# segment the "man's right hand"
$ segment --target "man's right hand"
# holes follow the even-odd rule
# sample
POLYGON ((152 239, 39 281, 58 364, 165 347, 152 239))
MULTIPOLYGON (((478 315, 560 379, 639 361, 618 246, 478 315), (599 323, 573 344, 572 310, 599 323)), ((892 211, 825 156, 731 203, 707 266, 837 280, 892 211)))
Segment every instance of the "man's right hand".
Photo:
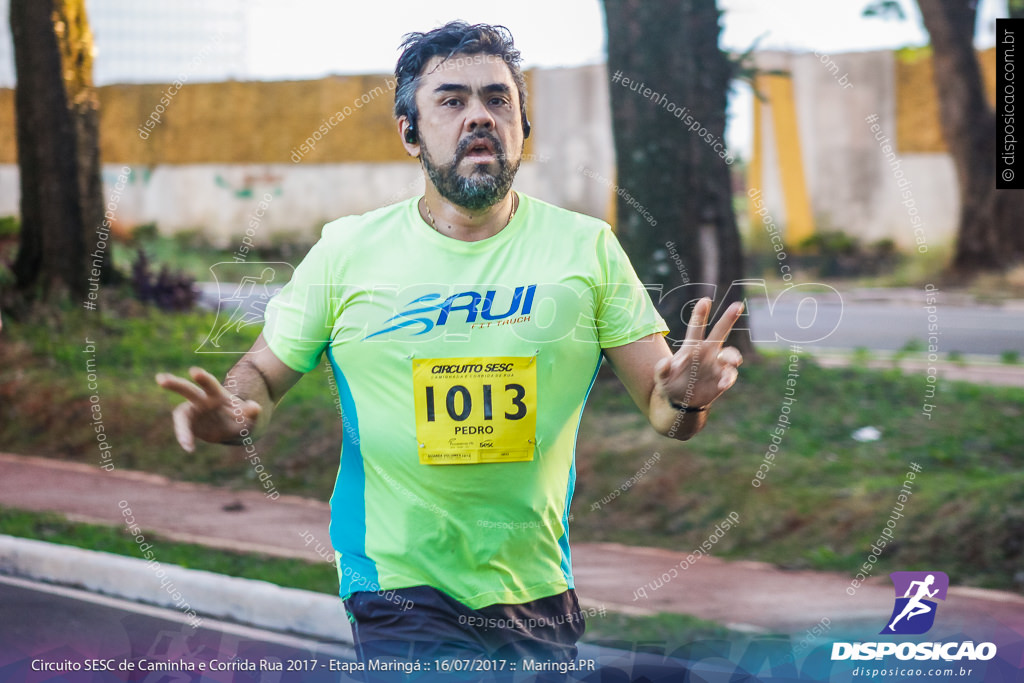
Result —
POLYGON ((158 385, 183 396, 188 401, 177 406, 172 413, 175 435, 182 448, 189 453, 194 451, 196 438, 213 443, 227 443, 236 442, 247 436, 254 438, 253 431, 263 407, 256 401, 243 399, 228 391, 213 375, 198 367, 192 367, 189 371, 192 381, 167 373, 158 373, 155 378, 158 385), (247 430, 244 436, 242 430, 247 430))

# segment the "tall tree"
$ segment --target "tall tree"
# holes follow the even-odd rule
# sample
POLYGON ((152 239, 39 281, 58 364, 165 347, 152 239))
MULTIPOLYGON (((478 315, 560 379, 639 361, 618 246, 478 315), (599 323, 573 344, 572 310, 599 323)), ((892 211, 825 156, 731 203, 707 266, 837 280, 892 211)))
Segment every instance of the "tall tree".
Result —
MULTIPOLYGON (((664 285, 658 308, 671 328, 670 337, 682 340, 689 303, 704 295, 714 296, 716 312, 742 297, 743 258, 732 202, 730 168, 723 157, 727 99, 734 68, 727 54, 718 48, 721 16, 714 0, 604 0, 607 34, 612 117, 617 163, 617 232, 642 281, 664 285)), ((735 330, 730 342, 748 354, 753 351, 748 330, 735 330)))
POLYGON ((1024 234, 1020 229, 1021 218, 1024 214, 1024 192, 995 188, 996 116, 985 97, 980 69, 973 44, 977 7, 973 0, 918 0, 924 24, 931 38, 936 89, 938 93, 940 118, 944 136, 957 173, 961 206, 953 269, 968 275, 984 270, 1003 268, 1024 259, 1024 234))
MULTIPOLYGON (((956 170, 959 191, 960 209, 952 271, 968 276, 987 270, 1000 270, 1024 260, 1024 233, 1018 227, 1024 211, 1024 192, 1012 190, 997 190, 995 186, 996 115, 985 96, 981 72, 973 44, 977 15, 977 0, 917 0, 924 25, 930 36, 935 83, 939 104, 939 115, 945 141, 956 170)), ((864 9, 866 15, 906 17, 899 0, 877 0, 864 9)), ((1010 17, 1024 17, 1024 1, 1008 0, 1010 17)))
POLYGON ((17 80, 15 99, 16 129, 21 196, 21 229, 19 249, 13 269, 16 279, 16 288, 23 301, 55 301, 68 296, 84 300, 88 292, 88 283, 96 253, 102 270, 106 269, 108 249, 97 249, 103 211, 98 138, 98 98, 92 82, 93 42, 85 11, 85 0, 10 0, 10 16, 17 80))

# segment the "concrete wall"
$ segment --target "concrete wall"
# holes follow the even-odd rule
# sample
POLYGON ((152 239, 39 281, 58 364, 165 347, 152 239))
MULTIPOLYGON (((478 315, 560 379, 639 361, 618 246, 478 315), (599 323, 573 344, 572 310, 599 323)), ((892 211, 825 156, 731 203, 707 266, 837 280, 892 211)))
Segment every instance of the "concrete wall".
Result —
MULTIPOLYGON (((794 206, 792 187, 805 183, 815 230, 841 230, 869 242, 889 237, 908 250, 951 242, 956 232, 959 203, 955 172, 944 145, 939 121, 930 58, 925 50, 837 54, 764 52, 757 55, 758 68, 783 70, 790 75, 759 78, 759 88, 770 100, 756 107, 761 134, 755 145, 751 177, 761 184, 765 203, 776 223, 786 229, 794 212, 804 207, 794 206), (780 101, 768 78, 789 78, 792 83, 792 103, 780 101), (797 145, 803 169, 800 177, 783 159, 797 145), (795 116, 799 134, 795 140, 785 134, 780 116, 795 116)), ((990 98, 994 89, 994 50, 978 54, 990 98)), ((796 230, 789 230, 789 242, 797 241, 796 230)))
POLYGON ((569 69, 534 70, 529 97, 533 113, 533 151, 536 156, 538 186, 524 190, 566 208, 609 219, 614 210, 613 191, 608 185, 580 171, 580 165, 597 172, 604 179, 615 179, 614 145, 612 135, 607 71, 604 65, 569 69))
MULTIPOLYGON (((114 233, 126 235, 139 225, 155 222, 163 235, 195 231, 217 246, 236 246, 248 228, 255 228, 257 245, 288 234, 310 242, 317 237, 323 224, 340 216, 356 214, 422 194, 424 183, 419 165, 407 162, 372 163, 231 165, 227 164, 198 164, 153 166, 104 164, 103 176, 107 202, 114 208, 114 233)), ((524 161, 515 185, 518 190, 563 206, 562 196, 554 194, 548 181, 554 170, 542 161, 524 161)), ((607 190, 591 182, 591 186, 574 187, 577 210, 587 211, 588 189, 597 208, 608 207, 607 190)), ((16 193, 0 192, 0 215, 17 215, 16 193)), ((13 166, 0 166, 0 186, 17 188, 17 169, 13 166)))
MULTIPOLYGON (((118 193, 116 218, 122 231, 143 223, 156 223, 165 234, 202 229, 214 243, 231 244, 258 218, 260 240, 285 231, 311 236, 316 228, 334 217, 366 211, 422 192, 422 175, 399 143, 391 113, 394 85, 386 75, 325 78, 311 81, 111 86, 101 88, 101 151, 107 192, 112 194, 122 169, 130 169, 128 181, 118 193)), ((905 247, 914 247, 922 234, 934 246, 952 240, 959 206, 954 171, 942 143, 928 52, 912 51, 835 54, 758 53, 758 67, 786 71, 788 76, 760 76, 757 87, 769 100, 755 103, 755 144, 748 183, 760 190, 773 219, 790 244, 818 229, 840 229, 870 241, 890 237, 905 247), (898 166, 893 168, 866 118, 871 115, 898 166), (905 192, 909 191, 916 217, 910 216, 905 192)), ((530 115, 534 128, 515 188, 559 205, 614 222, 614 158, 606 67, 602 65, 568 69, 533 70, 527 73, 530 115)), ((19 213, 12 90, 0 90, 0 216, 19 213)), ((990 96, 994 88, 994 50, 979 55, 990 96)))
MULTIPOLYGON (((362 212, 423 193, 423 180, 419 164, 408 158, 400 144, 391 113, 393 89, 384 75, 301 82, 198 84, 175 88, 164 85, 112 86, 99 89, 102 109, 101 151, 106 199, 116 206, 115 229, 125 233, 139 224, 156 223, 162 234, 201 230, 212 243, 229 246, 238 242, 248 227, 257 224, 257 243, 284 232, 311 238, 324 223, 340 216, 362 212), (169 102, 157 112, 156 106, 170 93, 169 102), (301 147, 307 140, 313 143, 308 153, 301 147)), ((572 69, 541 70, 528 72, 529 108, 533 127, 515 188, 547 201, 609 220, 613 204, 611 187, 576 170, 583 165, 605 179, 614 179, 614 161, 605 67, 595 66, 572 69)), ((13 93, 0 90, 0 163, 0 202, 0 215, 17 215, 19 194, 13 132, 13 93)))

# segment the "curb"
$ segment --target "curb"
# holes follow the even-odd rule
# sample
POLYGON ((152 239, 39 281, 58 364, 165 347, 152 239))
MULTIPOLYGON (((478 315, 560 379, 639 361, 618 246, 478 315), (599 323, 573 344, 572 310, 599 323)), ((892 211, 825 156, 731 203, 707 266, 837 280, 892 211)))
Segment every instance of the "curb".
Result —
POLYGON ((0 573, 62 585, 83 588, 92 592, 180 611, 196 626, 206 616, 279 632, 285 632, 349 645, 353 643, 350 625, 340 598, 298 589, 281 587, 268 582, 220 575, 215 573, 84 549, 0 534, 0 573))

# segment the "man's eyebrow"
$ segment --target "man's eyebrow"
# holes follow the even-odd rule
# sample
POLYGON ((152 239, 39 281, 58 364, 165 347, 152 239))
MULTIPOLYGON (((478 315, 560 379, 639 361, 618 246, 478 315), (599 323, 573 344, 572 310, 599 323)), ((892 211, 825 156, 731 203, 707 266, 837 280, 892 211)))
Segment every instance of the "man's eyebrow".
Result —
POLYGON ((470 92, 470 88, 466 85, 454 83, 442 83, 435 88, 433 92, 436 94, 452 92, 462 93, 466 93, 470 92))
MULTIPOLYGON (((451 92, 466 93, 471 92, 471 88, 465 84, 453 83, 441 83, 434 90, 435 94, 451 92)), ((494 83, 483 87, 480 91, 485 94, 499 93, 508 94, 512 91, 506 84, 498 83, 494 83)))
POLYGON ((500 83, 494 83, 484 87, 482 90, 485 94, 499 93, 502 94, 510 94, 511 90, 506 84, 500 83))

